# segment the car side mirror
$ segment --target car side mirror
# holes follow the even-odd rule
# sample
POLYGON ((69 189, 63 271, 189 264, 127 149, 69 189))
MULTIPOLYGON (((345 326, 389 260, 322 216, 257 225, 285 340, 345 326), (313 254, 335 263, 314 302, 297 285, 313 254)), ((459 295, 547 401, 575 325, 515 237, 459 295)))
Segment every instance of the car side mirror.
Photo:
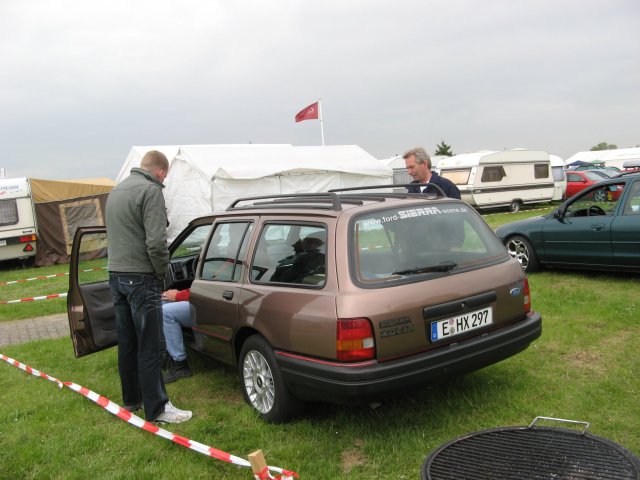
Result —
POLYGON ((558 219, 562 219, 564 215, 563 216, 563 212, 559 209, 553 212, 553 218, 558 219))

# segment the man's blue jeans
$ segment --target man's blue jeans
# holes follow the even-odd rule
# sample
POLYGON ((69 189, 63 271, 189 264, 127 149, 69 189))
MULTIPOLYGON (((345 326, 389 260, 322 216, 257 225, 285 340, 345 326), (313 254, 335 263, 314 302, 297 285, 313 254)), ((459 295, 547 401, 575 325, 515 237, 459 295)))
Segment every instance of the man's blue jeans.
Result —
POLYGON ((153 420, 164 411, 168 398, 161 372, 164 338, 162 328, 162 310, 161 301, 162 283, 153 274, 123 273, 110 272, 109 280, 114 304, 118 338, 118 366, 122 390, 123 403, 127 406, 133 406, 142 402, 147 420, 153 420))
POLYGON ((167 351, 174 361, 182 361, 186 360, 187 356, 183 338, 182 327, 192 327, 193 323, 192 319, 195 312, 193 306, 187 301, 179 301, 175 302, 165 302, 162 307, 163 309, 163 327, 167 351))

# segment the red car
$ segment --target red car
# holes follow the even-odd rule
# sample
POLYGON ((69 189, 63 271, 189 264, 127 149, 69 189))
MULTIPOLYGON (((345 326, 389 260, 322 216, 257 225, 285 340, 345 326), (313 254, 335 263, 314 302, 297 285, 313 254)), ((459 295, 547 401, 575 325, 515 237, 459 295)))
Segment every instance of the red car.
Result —
MULTIPOLYGON (((603 177, 588 170, 581 171, 566 171, 567 181, 567 185, 564 198, 567 199, 573 196, 577 193, 603 180, 603 177)), ((598 201, 615 200, 619 198, 622 188, 612 191, 604 190, 596 190, 593 195, 593 198, 598 201)))

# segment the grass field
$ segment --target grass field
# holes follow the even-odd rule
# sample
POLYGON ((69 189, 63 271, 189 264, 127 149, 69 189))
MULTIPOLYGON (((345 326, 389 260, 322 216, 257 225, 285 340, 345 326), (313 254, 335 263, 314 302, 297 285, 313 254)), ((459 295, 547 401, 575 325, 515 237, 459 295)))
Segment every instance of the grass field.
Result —
MULTIPOLYGON (((640 418, 637 399, 640 395, 640 356, 638 352, 640 333, 639 299, 640 279, 632 275, 549 271, 529 275, 533 305, 543 316, 543 336, 518 356, 466 376, 423 388, 387 402, 376 408, 310 404, 303 419, 287 425, 265 425, 243 401, 235 371, 195 352, 189 352, 194 376, 166 387, 175 405, 195 411, 192 421, 168 428, 173 432, 244 458, 262 448, 269 464, 297 471, 302 479, 418 479, 421 462, 435 447, 469 432, 509 425, 527 425, 538 415, 590 422, 589 432, 610 439, 640 456, 640 418)), ((113 479, 148 478, 234 479, 253 478, 250 471, 207 457, 130 426, 71 390, 25 373, 0 360, 0 479, 83 479, 89 477, 113 479)), ((0 352, 65 381, 74 381, 119 403, 120 397, 115 348, 75 360, 69 338, 9 346, 0 352)), ((491 225, 516 218, 512 214, 487 215, 491 225)))

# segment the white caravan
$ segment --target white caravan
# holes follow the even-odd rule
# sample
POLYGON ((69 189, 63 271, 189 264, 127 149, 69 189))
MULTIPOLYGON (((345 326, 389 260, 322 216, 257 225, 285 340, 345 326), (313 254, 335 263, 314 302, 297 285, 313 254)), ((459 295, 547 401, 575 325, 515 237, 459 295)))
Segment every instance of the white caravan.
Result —
POLYGON ((458 187, 461 193, 462 200, 479 209, 509 207, 512 212, 518 212, 522 205, 549 202, 554 198, 554 181, 549 154, 545 151, 517 150, 507 151, 486 151, 457 155, 440 161, 438 165, 440 175, 453 181, 458 187))
POLYGON ((31 194, 30 184, 28 178, 15 178, 13 179, 0 179, 0 260, 19 259, 24 259, 35 256, 37 235, 35 210, 31 194))

